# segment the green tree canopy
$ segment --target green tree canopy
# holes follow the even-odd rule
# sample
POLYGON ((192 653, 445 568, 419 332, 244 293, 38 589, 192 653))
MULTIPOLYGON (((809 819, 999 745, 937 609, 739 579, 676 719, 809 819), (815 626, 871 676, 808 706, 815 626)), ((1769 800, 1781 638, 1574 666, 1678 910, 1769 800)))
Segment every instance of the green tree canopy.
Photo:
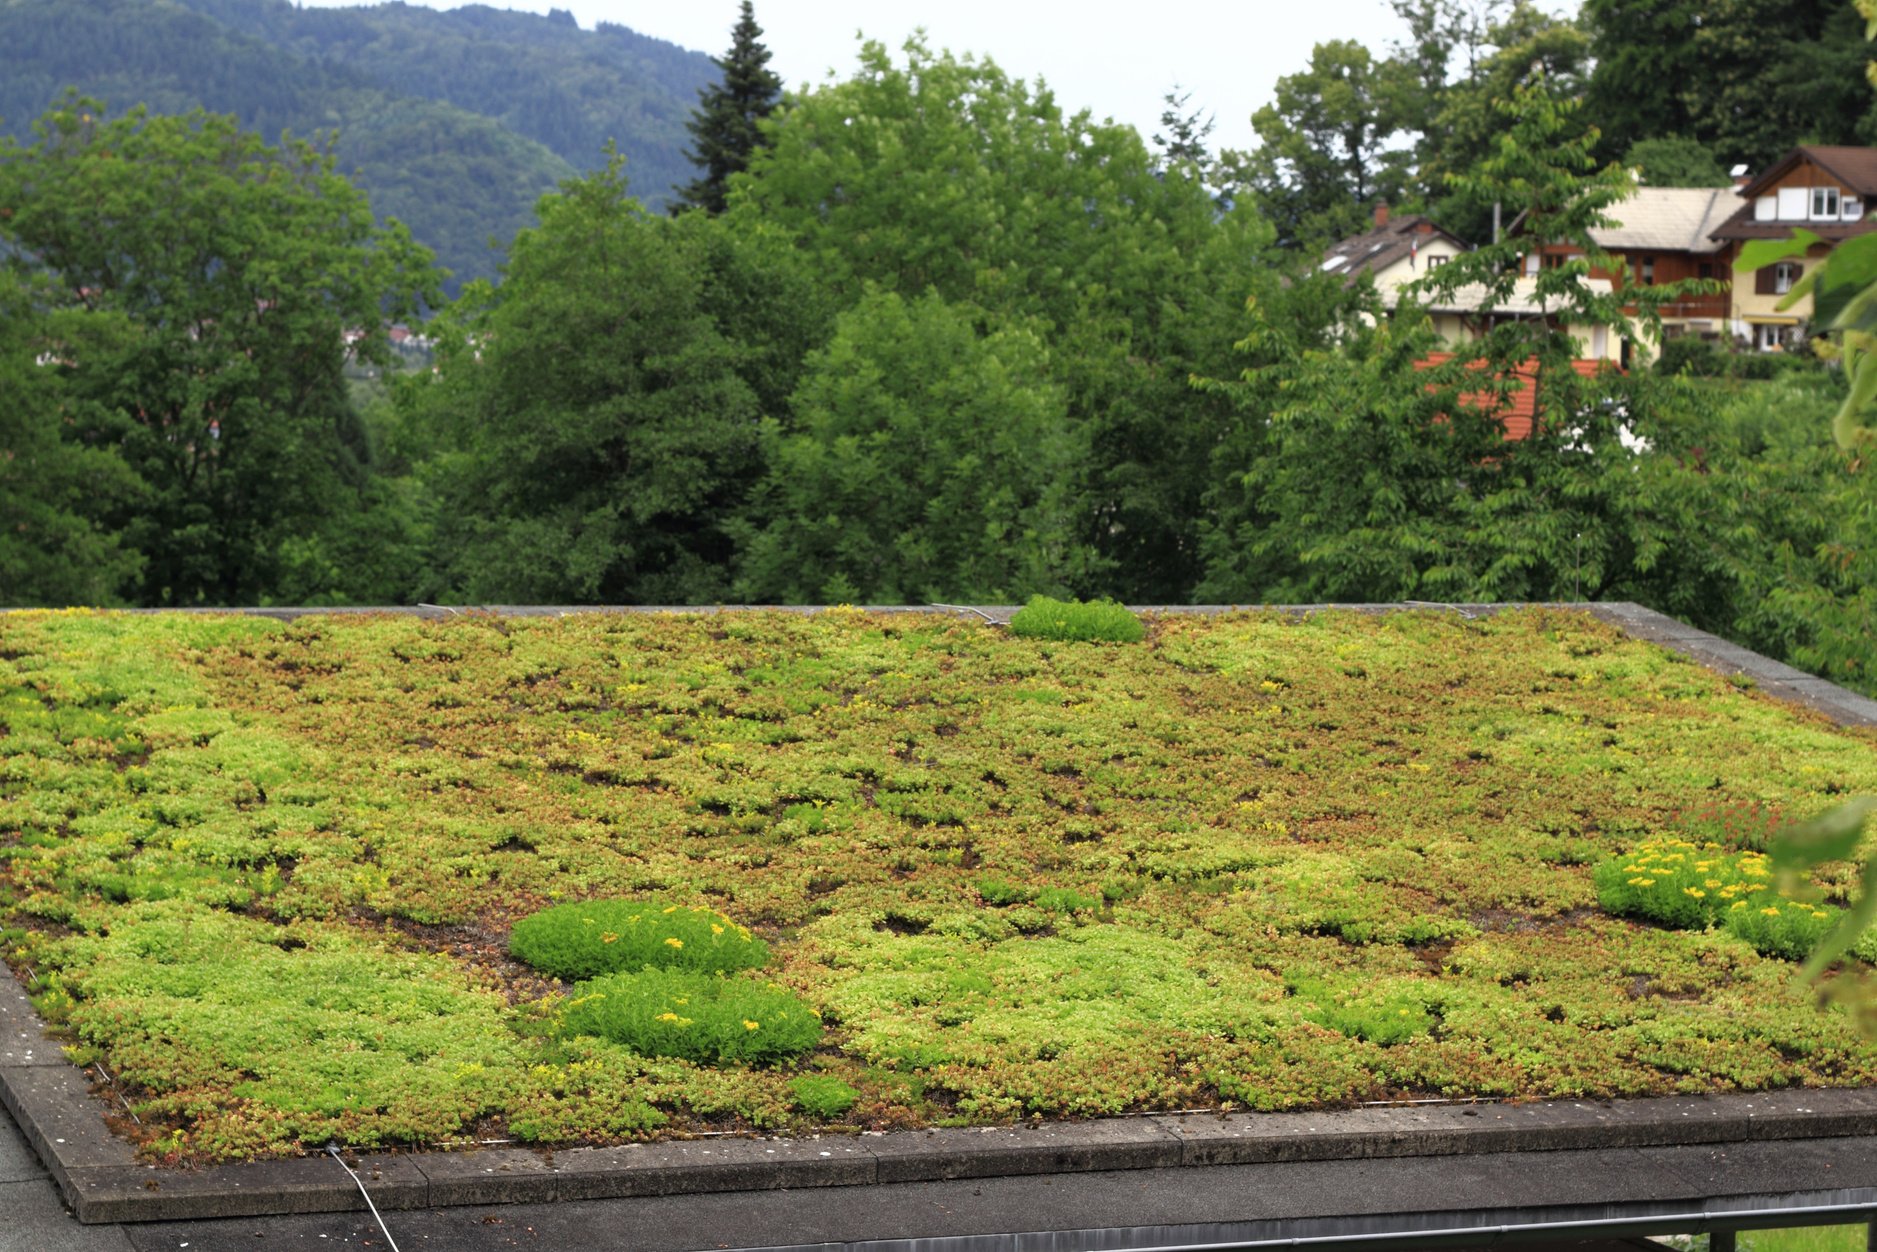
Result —
POLYGON ((1384 72, 1366 47, 1350 39, 1316 44, 1307 70, 1278 80, 1274 101, 1252 115, 1261 145, 1242 163, 1241 172, 1262 211, 1275 224, 1280 241, 1320 246, 1357 229, 1375 199, 1399 201, 1405 185, 1407 154, 1388 145, 1400 122, 1393 92, 1397 80, 1384 72))
POLYGON ((982 310, 988 323, 1029 326, 1046 342, 1050 378, 1061 387, 1085 457, 1067 471, 1083 545, 1099 551, 1107 568, 1126 571, 1124 584, 1072 588, 1174 599, 1191 586, 1198 568, 1196 528, 1207 457, 1218 432, 1221 402, 1191 391, 1189 377, 1227 370, 1245 296, 1276 281, 1269 263, 1270 231, 1248 204, 1222 214, 1196 165, 1183 161, 1162 167, 1133 130, 1063 113, 1049 93, 1008 77, 992 62, 934 52, 915 39, 898 65, 878 43, 864 45, 857 75, 794 98, 769 125, 771 142, 735 182, 728 219, 738 231, 774 230, 794 240, 837 300, 856 302, 869 283, 915 301, 931 291, 952 306, 982 310))
POLYGON ((798 433, 783 436, 772 424, 773 468, 760 506, 767 523, 750 536, 740 587, 744 598, 763 602, 1009 603, 1039 592, 1059 594, 1084 576, 1094 555, 1078 541, 1067 488, 1080 455, 1061 389, 1048 380, 1046 349, 1034 331, 1017 325, 981 334, 971 315, 932 293, 912 300, 876 289, 840 318, 831 344, 813 356, 795 401, 798 433))
POLYGON ((730 546, 726 531, 756 471, 758 400, 738 369, 745 362, 706 311, 707 264, 678 222, 648 215, 627 193, 618 160, 540 202, 540 225, 516 237, 501 287, 472 286, 455 312, 439 375, 410 402, 449 429, 451 450, 438 462, 437 485, 443 507, 437 524, 444 590, 473 601, 516 603, 709 603, 728 593, 730 546))
POLYGON ((1653 187, 1711 188, 1730 186, 1731 178, 1716 160, 1710 150, 1697 141, 1676 136, 1641 140, 1631 145, 1623 155, 1623 165, 1638 171, 1641 185, 1653 187))
POLYGON ((1639 141, 1682 135, 1706 147, 1723 167, 1743 162, 1758 170, 1798 143, 1852 144, 1877 140, 1869 86, 1863 81, 1859 15, 1845 0, 1586 0, 1584 11, 1596 64, 1588 85, 1587 104, 1604 132, 1603 153, 1614 156, 1639 141))
POLYGON ((364 197, 334 170, 330 156, 300 142, 272 148, 220 115, 153 116, 141 110, 106 119, 97 103, 70 96, 38 122, 31 146, 0 138, 0 239, 14 268, 45 276, 70 307, 129 329, 85 339, 62 384, 76 406, 79 441, 112 445, 147 489, 134 508, 107 520, 144 559, 132 599, 160 605, 255 602, 274 584, 281 541, 352 505, 364 448, 341 374, 347 355, 382 359, 386 318, 409 313, 437 288, 428 256, 399 225, 377 228, 364 197))
POLYGON ((72 361, 96 349, 102 333, 128 330, 120 321, 87 317, 46 281, 0 266, 0 407, 0 606, 116 604, 142 562, 139 554, 125 547, 104 519, 136 501, 140 484, 109 441, 110 415, 93 412, 68 386, 72 361))

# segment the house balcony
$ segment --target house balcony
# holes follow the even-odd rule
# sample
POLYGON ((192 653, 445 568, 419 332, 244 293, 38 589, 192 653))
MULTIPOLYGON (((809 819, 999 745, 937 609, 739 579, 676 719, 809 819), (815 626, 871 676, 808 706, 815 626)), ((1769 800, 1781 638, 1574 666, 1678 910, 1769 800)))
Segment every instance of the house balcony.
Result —
MULTIPOLYGON (((1690 320, 1725 320, 1730 314, 1730 295, 1726 290, 1717 293, 1685 296, 1659 306, 1659 313, 1664 322, 1678 322, 1690 320)), ((1634 316, 1638 310, 1633 306, 1625 306, 1626 315, 1634 316)))

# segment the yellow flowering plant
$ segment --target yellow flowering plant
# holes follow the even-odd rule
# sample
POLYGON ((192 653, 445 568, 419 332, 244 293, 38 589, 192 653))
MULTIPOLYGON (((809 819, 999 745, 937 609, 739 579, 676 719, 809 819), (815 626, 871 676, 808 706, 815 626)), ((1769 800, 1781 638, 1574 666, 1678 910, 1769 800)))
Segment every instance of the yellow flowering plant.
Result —
POLYGON ((1790 960, 1804 960, 1837 924, 1843 911, 1831 905, 1782 893, 1773 859, 1756 849, 1729 853, 1717 843, 1662 837, 1642 843, 1626 855, 1613 858, 1598 867, 1595 877, 1600 905, 1612 913, 1640 917, 1679 929, 1701 929, 1718 924, 1747 942, 1762 954, 1790 960))
POLYGON ((1646 840, 1625 855, 1612 858, 1598 867, 1594 874, 1600 906, 1611 913, 1644 918, 1679 929, 1701 929, 1772 891, 1773 874, 1767 855, 1756 851, 1729 852, 1715 841, 1700 842, 1676 837, 1646 840))

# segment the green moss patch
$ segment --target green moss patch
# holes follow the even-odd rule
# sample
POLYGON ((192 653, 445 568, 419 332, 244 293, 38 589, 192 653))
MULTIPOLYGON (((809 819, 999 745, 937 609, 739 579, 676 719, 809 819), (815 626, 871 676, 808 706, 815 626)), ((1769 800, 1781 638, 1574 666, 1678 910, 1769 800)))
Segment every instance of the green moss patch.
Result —
POLYGON ((636 973, 618 973, 580 983, 562 1010, 560 1029, 568 1034, 598 1036, 647 1056, 679 1057, 715 1066, 740 1062, 763 1064, 794 1058, 816 1046, 823 1032, 819 1014, 797 996, 773 984, 684 970, 647 968, 636 973))
POLYGON ((1145 637, 1145 628, 1141 620, 1125 607, 1110 600, 1087 602, 1075 600, 1065 601, 1039 595, 1034 597, 1010 619, 1009 630, 1016 636, 1056 640, 1137 643, 1145 637))
POLYGON ((1781 705, 1580 614, 1524 610, 1472 621, 1441 613, 1165 616, 1133 647, 1023 636, 944 616, 827 614, 268 619, 29 613, 0 615, 0 899, 5 953, 84 1056, 100 1058, 141 1121, 125 1127, 155 1159, 269 1156, 325 1143, 432 1143, 472 1137, 599 1143, 670 1132, 843 1124, 874 1128, 1206 1106, 1305 1108, 1408 1096, 1602 1096, 1872 1082, 1877 1052, 1847 1017, 1792 988, 1793 963, 1855 889, 1849 864, 1830 865, 1782 895, 1753 870, 1768 827, 1877 788, 1877 740, 1781 705))
POLYGON ((510 953, 540 970, 561 979, 587 979, 603 974, 657 967, 716 973, 761 967, 769 960, 769 948, 746 927, 705 906, 660 905, 622 900, 598 900, 554 906, 516 921, 510 935, 510 953))

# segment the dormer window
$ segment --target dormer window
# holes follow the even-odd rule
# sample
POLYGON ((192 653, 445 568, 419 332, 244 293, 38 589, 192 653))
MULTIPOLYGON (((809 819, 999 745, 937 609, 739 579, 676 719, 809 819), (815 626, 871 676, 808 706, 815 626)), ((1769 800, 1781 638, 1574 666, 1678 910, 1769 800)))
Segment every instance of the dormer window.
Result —
POLYGON ((1838 220, 1840 216, 1840 189, 1835 186, 1811 188, 1811 218, 1815 220, 1838 220))

